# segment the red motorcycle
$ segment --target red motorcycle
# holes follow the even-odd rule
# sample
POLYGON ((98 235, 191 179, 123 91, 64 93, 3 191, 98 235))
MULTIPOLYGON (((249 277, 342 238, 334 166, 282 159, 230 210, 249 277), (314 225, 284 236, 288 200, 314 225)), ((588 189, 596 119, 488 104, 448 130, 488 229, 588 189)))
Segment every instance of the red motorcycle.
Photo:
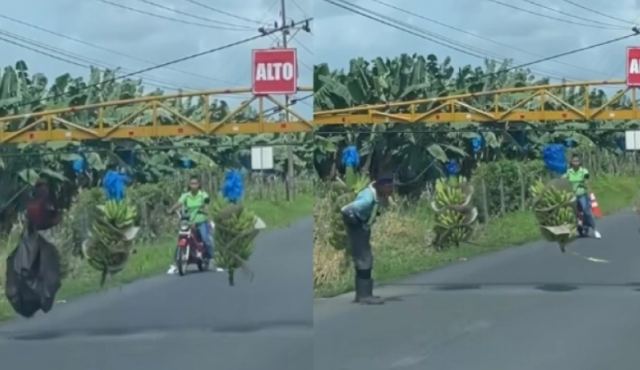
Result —
POLYGON ((195 226, 190 223, 189 216, 185 214, 180 214, 180 224, 175 261, 178 271, 181 276, 185 275, 189 265, 193 264, 197 265, 198 270, 202 272, 208 269, 209 265, 209 260, 204 257, 206 249, 203 242, 195 226))

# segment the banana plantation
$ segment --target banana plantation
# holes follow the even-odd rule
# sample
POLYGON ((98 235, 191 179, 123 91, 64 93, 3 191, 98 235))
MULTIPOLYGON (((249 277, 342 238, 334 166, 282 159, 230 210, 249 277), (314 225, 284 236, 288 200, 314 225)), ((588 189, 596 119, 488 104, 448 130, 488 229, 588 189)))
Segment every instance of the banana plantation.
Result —
MULTIPOLYGON (((112 165, 126 168, 136 182, 143 183, 155 182, 171 176, 184 169, 197 168, 213 173, 226 168, 248 168, 250 164, 250 147, 256 145, 274 145, 274 175, 281 176, 286 168, 286 146, 277 146, 284 141, 277 135, 256 135, 216 136, 196 138, 174 138, 158 140, 145 139, 113 141, 75 142, 51 142, 44 144, 0 145, 0 233, 8 231, 15 221, 23 196, 37 178, 43 176, 55 180, 63 204, 67 208, 78 189, 97 186, 108 166, 112 165)), ((19 61, 13 66, 7 66, 0 74, 0 116, 11 115, 147 96, 162 95, 163 91, 159 89, 148 91, 142 80, 125 79, 115 80, 117 70, 105 70, 93 69, 87 79, 64 74, 51 80, 42 74, 30 72, 25 61, 19 61)), ((207 111, 212 120, 220 120, 234 110, 226 100, 211 100, 207 109, 204 101, 198 98, 176 99, 173 108, 187 118, 200 119, 207 111)), ((311 173, 307 164, 312 163, 312 143, 307 140, 304 144, 294 146, 294 166, 297 174, 311 173)), ((124 106, 106 109, 103 114, 107 122, 116 123, 132 114, 133 107, 124 106)), ((87 128, 96 120, 93 112, 84 111, 75 113, 74 122, 80 122, 87 128)), ((147 125, 154 118, 149 114, 143 114, 137 118, 136 124, 147 125)), ((256 112, 248 109, 239 114, 238 120, 255 118, 256 112)), ((28 123, 24 122, 12 122, 11 130, 17 130, 28 123)), ((160 122, 168 122, 172 117, 160 115, 160 122)), ((298 141, 303 141, 302 133, 298 141)))
MULTIPOLYGON (((522 160, 539 158, 543 145, 560 142, 573 150, 588 152, 597 149, 599 153, 613 158, 624 156, 624 128, 638 127, 638 122, 611 121, 606 122, 578 122, 556 123, 543 126, 528 122, 483 124, 482 128, 478 123, 429 125, 425 124, 392 123, 367 127, 349 128, 334 126, 320 129, 316 141, 315 168, 322 178, 331 178, 342 169, 337 154, 345 145, 356 144, 363 159, 360 170, 373 174, 393 168, 406 192, 422 188, 427 181, 439 177, 454 160, 463 174, 468 175, 478 162, 502 160, 522 160)), ((549 84, 548 79, 538 77, 526 69, 510 69, 512 63, 507 60, 501 64, 487 60, 483 66, 470 66, 454 67, 450 58, 440 59, 434 55, 405 55, 391 59, 377 58, 371 61, 358 58, 351 60, 348 70, 333 70, 326 64, 317 65, 314 74, 314 110, 330 110, 362 105, 441 97, 458 94, 486 92, 499 89, 549 84)), ((563 99, 573 105, 582 106, 587 95, 583 88, 567 88, 560 92, 563 99)), ((599 108, 613 93, 593 89, 588 95, 588 106, 599 108)), ((490 105, 492 96, 477 96, 478 106, 490 105)), ((613 105, 631 105, 630 99, 624 98, 613 105)), ((527 108, 533 110, 539 108, 539 102, 531 101, 527 108)), ((425 105, 425 112, 435 107, 433 106, 425 105)), ((557 104, 552 100, 543 104, 557 104)))

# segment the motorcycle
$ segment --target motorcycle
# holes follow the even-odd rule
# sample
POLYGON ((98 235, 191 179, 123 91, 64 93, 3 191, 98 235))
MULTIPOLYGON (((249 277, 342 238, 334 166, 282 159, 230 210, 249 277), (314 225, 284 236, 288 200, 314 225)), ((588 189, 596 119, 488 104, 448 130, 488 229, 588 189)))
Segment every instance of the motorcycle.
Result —
POLYGON ((209 266, 209 260, 204 257, 206 249, 202 240, 195 226, 190 223, 189 216, 183 213, 179 213, 180 223, 176 253, 176 265, 180 276, 186 275, 188 265, 195 264, 200 272, 207 270, 209 266))
POLYGON ((584 214, 579 204, 576 204, 577 225, 577 229, 579 237, 584 238, 589 237, 590 229, 590 227, 584 225, 584 214))

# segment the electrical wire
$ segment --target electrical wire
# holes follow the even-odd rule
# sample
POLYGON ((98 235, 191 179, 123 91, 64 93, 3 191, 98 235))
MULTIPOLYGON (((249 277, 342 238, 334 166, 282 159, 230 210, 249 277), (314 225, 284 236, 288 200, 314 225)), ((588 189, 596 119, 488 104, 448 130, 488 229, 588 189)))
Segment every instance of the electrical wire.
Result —
MULTIPOLYGON (((385 21, 384 19, 380 19, 373 16, 364 12, 358 10, 332 0, 324 0, 324 1, 333 5, 354 13, 358 14, 362 16, 378 22, 405 32, 440 45, 460 52, 478 58, 484 59, 484 56, 471 52, 467 50, 450 45, 436 39, 412 30, 400 26, 391 22, 385 21)), ((354 6, 350 3, 346 3, 348 4, 354 6)))
MULTIPOLYGON (((505 60, 510 59, 504 56, 498 55, 492 52, 467 44, 456 41, 439 34, 425 30, 421 28, 396 19, 389 16, 378 13, 352 3, 349 3, 352 6, 358 8, 362 11, 367 13, 376 15, 377 17, 385 19, 394 24, 399 24, 405 28, 409 28, 421 33, 429 35, 431 37, 437 38, 466 50, 470 50, 479 54, 480 56, 471 55, 483 60, 487 59, 492 60, 496 63, 500 63, 499 59, 505 60)), ((547 72, 542 70, 532 70, 545 77, 548 77, 552 79, 564 80, 566 79, 551 72, 547 72)), ((580 80, 580 78, 573 78, 573 80, 580 80)), ((348 3, 346 1, 340 0, 344 3, 348 3)), ((518 62, 520 61, 514 60, 512 61, 520 63, 518 62)))
MULTIPOLYGON (((148 60, 134 56, 112 49, 108 48, 92 43, 47 29, 34 24, 11 17, 0 13, 0 18, 8 20, 18 24, 50 34, 74 42, 116 55, 118 55, 135 61, 153 65, 158 63, 157 62, 148 60)), ((229 81, 199 74, 192 72, 170 67, 165 67, 165 69, 191 76, 206 79, 217 82, 232 83, 229 81)))
MULTIPOLYGON (((534 57, 542 57, 538 54, 532 53, 528 50, 498 41, 467 30, 444 23, 432 18, 427 17, 421 14, 404 9, 380 0, 370 0, 387 7, 412 16, 428 21, 446 28, 454 30, 462 33, 494 44, 503 47, 524 53, 534 57)), ((576 68, 586 71, 597 73, 601 75, 606 75, 606 73, 565 62, 555 60, 552 62, 576 68)))
POLYGON ((257 24, 261 24, 262 22, 252 19, 241 16, 221 10, 218 9, 206 4, 204 4, 198 1, 192 0, 184 0, 186 1, 193 4, 209 10, 217 13, 225 15, 241 20, 257 24))
POLYGON ((166 16, 131 7, 121 4, 115 3, 111 1, 107 0, 97 0, 97 1, 116 7, 137 13, 153 17, 170 21, 189 25, 202 27, 212 29, 224 30, 235 31, 247 31, 249 30, 221 26, 217 26, 209 24, 206 24, 188 21, 176 18, 166 16))
MULTIPOLYGON (((447 44, 446 42, 437 39, 434 37, 441 37, 436 34, 430 33, 436 36, 432 37, 425 35, 421 29, 415 26, 403 26, 403 22, 397 20, 387 16, 382 15, 351 3, 344 1, 341 2, 356 8, 360 8, 361 10, 351 8, 345 5, 337 3, 332 0, 323 0, 325 1, 342 8, 360 15, 378 22, 419 37, 428 40, 445 47, 476 58, 484 60, 487 59, 494 59, 496 58, 467 50, 466 46, 459 46, 447 44)), ((546 72, 541 74, 555 79, 563 80, 563 77, 555 76, 546 72)))
POLYGON ((301 41, 298 41, 298 39, 292 38, 289 40, 293 42, 296 44, 301 47, 310 54, 314 56, 314 52, 307 46, 301 41))
POLYGON ((148 0, 137 0, 141 2, 152 6, 158 8, 177 14, 186 16, 191 18, 200 20, 202 21, 214 23, 237 28, 242 29, 253 30, 253 28, 247 26, 230 23, 193 14, 176 9, 148 0))
POLYGON ((609 44, 610 44, 636 36, 640 35, 638 32, 634 32, 634 33, 619 37, 580 48, 574 49, 564 52, 529 62, 505 69, 495 73, 503 73, 512 70, 526 67, 531 65, 536 64, 558 58, 569 55, 588 50, 609 44))
POLYGON ((61 57, 42 51, 36 48, 34 48, 21 44, 17 42, 0 36, 0 40, 13 45, 16 46, 33 51, 34 52, 38 53, 63 62, 81 67, 85 67, 87 66, 78 62, 61 57))
MULTIPOLYGON (((638 30, 634 30, 634 33, 612 39, 580 48, 542 58, 529 62, 521 64, 488 74, 484 75, 483 78, 521 68, 551 60, 583 51, 613 43, 619 41, 635 36, 639 34, 638 30)), ((358 10, 349 8, 338 3, 332 0, 323 0, 325 1, 342 8, 356 13, 368 18, 390 26, 391 27, 422 37, 424 36, 410 30, 400 27, 395 24, 381 20, 370 15, 359 11, 358 10)))
POLYGON ((567 3, 582 9, 596 14, 610 19, 629 24, 630 25, 634 25, 637 23, 634 21, 627 20, 620 18, 614 17, 600 11, 588 7, 570 0, 561 0, 567 3))
POLYGON ((626 27, 614 24, 601 22, 596 20, 575 15, 544 5, 532 0, 520 0, 532 5, 563 15, 576 19, 597 24, 604 26, 608 26, 614 28, 623 29, 627 29, 626 27))
MULTIPOLYGON (((91 69, 90 65, 83 64, 78 62, 43 51, 38 48, 33 48, 27 45, 22 44, 18 42, 0 36, 0 40, 18 47, 32 51, 38 54, 46 56, 60 61, 69 64, 84 68, 91 69)), ((161 84, 150 82, 146 82, 148 85, 165 89, 178 91, 183 89, 169 86, 161 84)))
MULTIPOLYGON (((81 89, 87 89, 95 87, 121 79, 124 79, 136 75, 141 74, 175 64, 179 63, 223 50, 259 39, 278 32, 301 25, 313 20, 313 18, 309 18, 301 21, 286 25, 270 30, 266 30, 259 34, 230 43, 201 52, 189 55, 166 62, 132 72, 95 84, 85 86, 81 89)), ((54 95, 41 98, 32 101, 19 104, 18 107, 40 103, 45 100, 58 98, 67 94, 65 93, 54 94, 54 95)))
POLYGON ((296 0, 292 0, 293 3, 296 8, 301 12, 303 16, 308 17, 306 12, 303 8, 296 0))
POLYGON ((576 22, 569 20, 540 13, 527 9, 510 4, 497 0, 485 0, 499 5, 524 12, 544 18, 549 19, 555 20, 560 22, 569 24, 578 25, 586 27, 602 29, 612 29, 609 27, 604 27, 586 23, 576 22))
MULTIPOLYGON (((85 68, 91 69, 91 65, 113 70, 120 69, 127 72, 127 69, 106 64, 100 61, 86 57, 58 48, 53 47, 43 43, 0 29, 0 34, 26 44, 71 58, 89 64, 79 65, 85 68)), ((179 86, 171 82, 165 81, 152 76, 141 75, 141 76, 145 81, 145 83, 154 86, 176 91, 187 90, 197 91, 198 89, 190 87, 179 86)), ((69 60, 61 60, 67 62, 69 60)))

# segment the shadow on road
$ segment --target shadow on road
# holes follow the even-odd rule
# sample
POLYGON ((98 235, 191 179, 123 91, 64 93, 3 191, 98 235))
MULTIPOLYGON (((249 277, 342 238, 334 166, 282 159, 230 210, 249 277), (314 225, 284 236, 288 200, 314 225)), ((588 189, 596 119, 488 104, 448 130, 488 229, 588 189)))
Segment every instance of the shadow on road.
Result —
POLYGON ((547 292, 565 292, 574 291, 580 288, 574 285, 562 284, 544 284, 536 287, 536 289, 541 290, 547 292))

